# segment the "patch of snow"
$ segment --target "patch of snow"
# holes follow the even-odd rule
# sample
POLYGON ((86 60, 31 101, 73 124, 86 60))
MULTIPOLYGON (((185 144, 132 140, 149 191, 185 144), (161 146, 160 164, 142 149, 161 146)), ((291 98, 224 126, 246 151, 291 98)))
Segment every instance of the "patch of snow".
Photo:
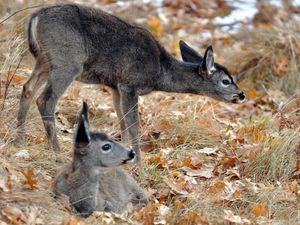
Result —
POLYGON ((29 159, 30 157, 30 155, 28 151, 29 150, 23 149, 21 150, 15 154, 13 155, 16 156, 18 158, 22 158, 29 159))

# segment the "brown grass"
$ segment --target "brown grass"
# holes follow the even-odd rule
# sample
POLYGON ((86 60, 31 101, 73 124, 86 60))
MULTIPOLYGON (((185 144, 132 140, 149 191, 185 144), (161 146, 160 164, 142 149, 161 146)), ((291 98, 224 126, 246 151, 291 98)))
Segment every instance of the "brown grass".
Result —
POLYGON ((300 49, 299 28, 300 30, 299 22, 293 19, 290 19, 284 22, 276 22, 271 28, 267 29, 253 28, 255 29, 246 29, 240 32, 234 37, 236 42, 240 42, 239 47, 229 49, 225 48, 223 52, 224 56, 223 59, 229 59, 227 62, 234 72, 239 75, 239 78, 252 82, 258 89, 262 89, 263 85, 269 88, 282 90, 289 95, 297 94, 299 96, 300 79, 298 75, 300 70, 300 56, 299 58, 300 49))

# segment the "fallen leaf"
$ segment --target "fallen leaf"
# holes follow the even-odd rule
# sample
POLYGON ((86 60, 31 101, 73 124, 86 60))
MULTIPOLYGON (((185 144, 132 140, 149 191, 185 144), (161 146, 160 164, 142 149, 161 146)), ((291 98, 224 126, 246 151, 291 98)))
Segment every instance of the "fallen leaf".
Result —
POLYGON ((213 170, 214 172, 214 167, 212 166, 204 166, 200 169, 194 170, 187 167, 185 167, 181 168, 185 171, 188 176, 195 177, 199 177, 208 179, 214 177, 213 170))
POLYGON ((240 174, 238 170, 236 169, 228 169, 226 172, 226 178, 230 180, 231 179, 236 178, 240 179, 240 174))
POLYGON ((277 56, 275 59, 273 64, 272 67, 275 72, 275 75, 279 77, 283 77, 284 76, 288 73, 289 67, 289 60, 287 56, 277 56))
POLYGON ((216 183, 211 187, 209 188, 209 192, 216 197, 219 198, 222 192, 223 192, 226 185, 225 184, 223 181, 220 181, 216 183))
POLYGON ((248 88, 248 93, 247 98, 251 99, 255 99, 257 96, 257 92, 254 88, 250 88, 249 90, 248 88))
POLYGON ((228 169, 234 166, 237 160, 237 158, 233 157, 225 157, 222 162, 222 165, 224 169, 228 169))
POLYGON ((174 207, 177 209, 182 209, 186 207, 186 204, 183 202, 177 199, 176 199, 174 203, 174 207))
POLYGON ((259 204, 259 205, 254 206, 252 210, 253 213, 255 217, 263 216, 267 216, 268 214, 268 210, 267 206, 263 204, 259 204))
POLYGON ((215 154, 218 149, 219 148, 214 148, 206 147, 197 151, 199 153, 204 153, 208 155, 215 154))
POLYGON ((24 182, 24 184, 28 184, 29 185, 31 189, 38 189, 37 185, 37 181, 33 179, 34 171, 33 173, 33 168, 27 168, 27 170, 23 169, 22 168, 21 172, 24 176, 27 179, 24 182))
POLYGON ((6 182, 4 180, 0 180, 0 191, 5 192, 9 192, 9 188, 6 186, 6 182))
POLYGON ((197 214, 193 212, 189 212, 181 219, 180 219, 178 223, 175 224, 178 225, 187 225, 185 224, 193 225, 197 225, 199 224, 204 225, 209 224, 207 217, 197 214))
POLYGON ((157 204, 153 203, 154 202, 149 202, 146 207, 142 208, 138 213, 138 214, 142 220, 144 225, 153 225, 154 223, 155 216, 158 208, 157 204))
POLYGON ((176 183, 172 180, 166 177, 165 176, 164 181, 171 189, 173 191, 177 194, 186 195, 189 193, 183 189, 178 183, 176 183))
POLYGON ((225 216, 224 214, 224 219, 230 222, 236 223, 239 224, 249 224, 251 223, 250 220, 243 218, 237 215, 233 215, 235 214, 230 210, 224 210, 225 216))
POLYGON ((164 168, 167 164, 167 160, 159 155, 155 155, 153 156, 147 160, 148 165, 149 164, 153 164, 157 165, 158 168, 164 168))
POLYGON ((296 180, 295 180, 289 183, 289 189, 290 189, 292 193, 297 194, 300 189, 298 184, 296 180))
POLYGON ((186 157, 181 161, 181 165, 184 166, 189 167, 192 161, 191 157, 186 157))
POLYGON ((67 222, 62 224, 65 225, 87 225, 85 223, 81 222, 79 217, 73 217, 67 222))

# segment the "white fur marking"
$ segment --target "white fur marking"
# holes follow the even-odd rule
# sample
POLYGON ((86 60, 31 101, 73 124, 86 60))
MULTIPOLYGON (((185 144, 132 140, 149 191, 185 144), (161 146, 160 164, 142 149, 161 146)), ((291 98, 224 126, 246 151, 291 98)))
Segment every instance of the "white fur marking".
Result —
POLYGON ((212 69, 208 71, 208 74, 211 75, 216 71, 216 68, 214 66, 211 68, 212 69))
MULTIPOLYGON (((37 38, 37 26, 39 21, 38 16, 37 16, 33 18, 31 22, 31 31, 30 29, 31 33, 32 41, 34 45, 34 46, 38 47, 36 48, 39 48, 37 38)), ((38 50, 40 49, 36 49, 38 50)))

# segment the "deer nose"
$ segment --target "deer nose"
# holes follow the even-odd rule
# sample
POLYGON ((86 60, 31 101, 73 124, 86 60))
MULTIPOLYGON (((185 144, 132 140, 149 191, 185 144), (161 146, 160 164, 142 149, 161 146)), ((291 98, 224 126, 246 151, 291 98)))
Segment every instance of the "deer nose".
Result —
POLYGON ((128 154, 128 155, 131 159, 135 158, 136 154, 134 150, 130 150, 128 154))
POLYGON ((244 100, 245 98, 245 96, 243 92, 240 92, 238 95, 240 100, 244 100))

